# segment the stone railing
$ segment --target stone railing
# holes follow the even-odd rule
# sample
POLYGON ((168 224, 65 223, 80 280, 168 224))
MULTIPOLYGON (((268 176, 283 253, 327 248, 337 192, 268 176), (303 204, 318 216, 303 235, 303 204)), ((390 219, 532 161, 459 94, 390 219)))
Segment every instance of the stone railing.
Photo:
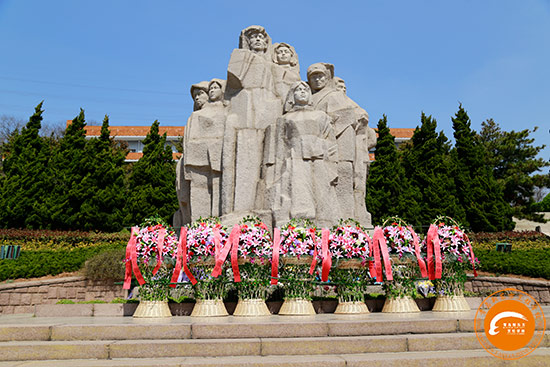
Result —
POLYGON ((63 298, 77 302, 82 301, 99 300, 103 300, 108 302, 117 297, 126 298, 128 292, 123 290, 121 285, 116 285, 112 282, 108 282, 92 281, 80 276, 62 278, 3 284, 0 285, 0 314, 25 313, 34 313, 34 305, 49 304, 54 304, 63 298))
POLYGON ((539 304, 550 305, 550 281, 525 279, 506 277, 493 277, 479 276, 477 277, 469 277, 469 279, 465 286, 465 290, 481 294, 488 294, 507 288, 514 288, 525 292, 532 296, 539 304))

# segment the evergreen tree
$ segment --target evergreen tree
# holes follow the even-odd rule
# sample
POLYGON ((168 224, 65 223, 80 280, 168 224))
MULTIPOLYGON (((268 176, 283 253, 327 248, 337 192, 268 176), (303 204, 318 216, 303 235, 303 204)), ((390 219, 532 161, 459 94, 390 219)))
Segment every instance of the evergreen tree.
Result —
POLYGON ((49 215, 49 207, 46 201, 51 188, 51 175, 49 168, 50 147, 45 140, 38 134, 41 128, 43 109, 42 111, 42 101, 35 109, 34 113, 20 133, 16 131, 11 137, 4 150, 5 158, 3 166, 4 175, 1 181, 0 214, 0 223, 2 227, 15 228, 39 228, 47 226, 49 215))
POLYGON ((536 187, 550 187, 550 174, 540 174, 543 168, 550 166, 550 160, 536 157, 545 146, 533 146, 534 140, 528 136, 538 128, 532 130, 526 129, 517 132, 513 130, 509 132, 502 131, 497 123, 491 119, 482 123, 482 129, 480 133, 481 140, 487 149, 486 163, 494 170, 494 176, 503 187, 505 201, 512 206, 514 216, 537 221, 544 222, 543 217, 535 213, 536 209, 534 196, 536 187))
POLYGON ((451 216, 457 220, 463 222, 465 218, 464 210, 460 205, 456 196, 456 191, 452 174, 452 164, 450 154, 450 145, 443 132, 436 133, 437 123, 435 119, 422 113, 421 120, 421 127, 415 129, 411 142, 403 151, 403 161, 405 172, 411 183, 412 189, 419 195, 417 199, 419 214, 416 218, 408 219, 415 225, 426 225, 439 215, 451 216))
POLYGON ((461 104, 454 118, 452 118, 455 141, 455 149, 453 150, 455 182, 457 190, 457 195, 465 211, 466 217, 466 224, 474 231, 499 231, 513 229, 512 213, 508 204, 504 201, 502 189, 496 181, 490 168, 485 163, 487 152, 477 136, 475 131, 471 130, 471 121, 461 104))
POLYGON ((85 153, 86 157, 84 171, 86 172, 82 182, 82 202, 78 219, 75 224, 78 228, 88 230, 117 231, 123 227, 125 202, 126 198, 124 164, 126 151, 118 146, 110 137, 108 116, 106 115, 103 122, 100 137, 88 140, 85 147, 85 153))
POLYGON ((387 118, 385 115, 378 121, 378 138, 376 148, 376 160, 370 165, 366 191, 366 205, 368 210, 371 214, 373 223, 377 224, 381 224, 384 219, 388 217, 397 215, 408 221, 415 217, 419 213, 414 212, 417 207, 414 192, 412 195, 409 182, 406 178, 399 154, 395 145, 395 138, 391 135, 390 130, 387 125, 387 118))
POLYGON ((129 179, 129 192, 126 206, 128 213, 126 217, 126 224, 133 224, 141 223, 145 217, 157 214, 170 223, 172 216, 178 208, 178 202, 175 187, 175 165, 170 147, 166 146, 166 134, 159 136, 159 122, 155 121, 152 125, 149 133, 144 141, 143 155, 140 160, 133 165, 129 179))
POLYGON ((54 186, 49 201, 52 212, 51 219, 51 227, 58 229, 75 229, 82 228, 83 224, 83 220, 81 210, 81 206, 83 202, 88 188, 84 182, 84 178, 88 173, 90 156, 89 158, 86 153, 85 122, 84 110, 81 109, 79 115, 73 119, 71 123, 66 127, 65 133, 53 155, 52 160, 52 178, 54 186))

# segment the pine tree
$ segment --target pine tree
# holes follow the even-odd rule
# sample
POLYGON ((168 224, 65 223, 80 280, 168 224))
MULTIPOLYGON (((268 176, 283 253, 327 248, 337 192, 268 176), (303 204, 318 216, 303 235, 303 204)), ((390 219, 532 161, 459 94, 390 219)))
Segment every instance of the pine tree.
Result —
POLYGON ((538 128, 517 131, 502 131, 497 123, 491 119, 483 123, 480 135, 481 140, 487 151, 486 162, 493 170, 494 176, 503 187, 504 199, 512 208, 515 217, 544 222, 543 217, 536 213, 535 187, 550 187, 550 173, 541 173, 544 168, 550 166, 550 160, 542 158, 537 158, 538 153, 543 150, 545 146, 533 146, 534 140, 528 136, 538 128))
POLYGON ((77 229, 82 228, 82 217, 81 208, 87 189, 84 179, 89 168, 89 163, 90 157, 88 157, 85 150, 86 146, 85 131, 84 129, 86 125, 85 120, 84 110, 81 109, 79 115, 73 119, 71 123, 66 127, 65 133, 53 155, 52 160, 52 178, 54 186, 50 196, 49 203, 52 211, 51 220, 51 227, 58 229, 77 229))
POLYGON ((436 133, 437 123, 435 119, 422 113, 421 120, 421 127, 416 129, 409 145, 403 150, 403 162, 406 174, 410 181, 412 188, 418 195, 417 199, 419 214, 415 220, 411 220, 414 225, 426 225, 439 215, 445 215, 450 216, 461 222, 465 219, 464 211, 457 200, 453 177, 451 173, 452 165, 450 154, 450 145, 443 132, 436 133))
POLYGON ((504 200, 502 189, 496 181, 490 168, 485 162, 487 152, 475 132, 471 128, 471 121, 461 104, 458 111, 452 120, 455 140, 455 148, 452 153, 455 163, 454 174, 458 197, 465 211, 466 217, 466 224, 474 231, 489 231, 489 232, 513 229, 512 213, 509 206, 504 200))
POLYGON ((5 158, 3 166, 4 175, 1 182, 0 213, 0 226, 10 228, 38 228, 47 227, 49 222, 49 207, 46 202, 51 188, 51 174, 49 168, 50 147, 45 140, 38 134, 42 126, 42 102, 36 106, 34 113, 20 133, 16 131, 4 149, 5 158))
POLYGON ((384 219, 390 216, 400 216, 407 220, 415 216, 414 209, 418 207, 415 199, 411 192, 395 143, 395 138, 391 135, 390 130, 387 125, 387 118, 385 114, 378 122, 378 138, 376 148, 376 159, 370 166, 366 192, 366 204, 367 208, 371 214, 373 223, 377 224, 381 224, 384 219))
POLYGON ((108 116, 106 115, 102 125, 100 137, 88 140, 85 149, 85 154, 88 158, 84 167, 85 175, 82 182, 83 194, 79 217, 75 224, 78 228, 87 230, 117 231, 122 228, 125 214, 124 209, 126 197, 124 163, 126 151, 118 146, 110 137, 108 116))
POLYGON ((143 155, 140 160, 133 165, 129 180, 129 192, 126 206, 128 213, 126 217, 126 224, 132 224, 141 223, 145 217, 157 214, 167 221, 171 223, 171 218, 178 208, 178 202, 175 187, 175 165, 170 147, 166 146, 166 134, 159 136, 159 122, 155 121, 152 125, 149 133, 144 141, 143 155))

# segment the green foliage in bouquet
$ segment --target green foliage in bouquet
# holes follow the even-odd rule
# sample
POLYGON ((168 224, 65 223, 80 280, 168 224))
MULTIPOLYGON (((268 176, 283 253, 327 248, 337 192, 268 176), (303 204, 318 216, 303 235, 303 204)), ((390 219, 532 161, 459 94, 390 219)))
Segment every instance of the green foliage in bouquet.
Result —
POLYGON ((241 261, 245 260, 246 262, 239 266, 241 281, 234 283, 240 299, 266 299, 270 288, 271 271, 272 245, 272 239, 267 227, 258 217, 248 216, 241 220, 240 225, 238 256, 241 261))
POLYGON ((306 219, 293 219, 281 229, 280 264, 279 274, 280 278, 280 283, 284 286, 284 299, 297 299, 297 298, 310 300, 315 286, 314 284, 315 274, 310 274, 311 257, 314 253, 314 249, 321 240, 321 235, 312 222, 306 219))
POLYGON ((333 262, 330 277, 331 281, 336 284, 336 289, 340 302, 363 302, 367 287, 371 282, 368 269, 369 251, 369 239, 364 228, 356 221, 352 219, 342 220, 341 218, 338 225, 332 228, 329 240, 329 249, 333 258, 333 262))
POLYGON ((225 264, 219 277, 212 277, 212 272, 215 266, 215 256, 216 252, 214 238, 214 229, 217 228, 220 234, 220 249, 228 245, 228 231, 226 227, 221 225, 220 219, 216 217, 210 217, 206 218, 200 218, 190 225, 187 233, 188 265, 191 272, 198 282, 193 287, 195 299, 205 300, 222 299, 226 297, 228 289, 228 278, 225 264))
POLYGON ((382 287, 385 293, 387 298, 393 299, 405 297, 409 297, 416 298, 418 295, 415 282, 420 276, 420 270, 418 265, 418 261, 415 255, 414 238, 411 228, 405 221, 398 217, 389 217, 384 223, 383 232, 387 245, 392 264, 393 280, 384 280, 382 287))

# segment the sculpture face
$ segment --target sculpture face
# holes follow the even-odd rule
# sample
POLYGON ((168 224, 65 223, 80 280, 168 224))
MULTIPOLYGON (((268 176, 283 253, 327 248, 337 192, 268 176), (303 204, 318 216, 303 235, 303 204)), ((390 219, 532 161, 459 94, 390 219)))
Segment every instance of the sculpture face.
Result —
POLYGON ((315 72, 309 76, 309 82, 311 86, 312 89, 316 91, 323 89, 328 83, 328 79, 325 73, 321 72, 315 72))
POLYGON ((216 82, 212 82, 209 88, 208 95, 211 102, 215 102, 221 100, 223 96, 223 92, 220 85, 216 82))
POLYGON ((284 46, 279 46, 276 50, 277 63, 280 65, 285 65, 289 64, 292 56, 292 52, 291 51, 288 47, 284 46))
POLYGON ((267 42, 266 38, 264 34, 256 31, 257 32, 252 32, 247 35, 247 39, 248 38, 251 51, 255 52, 256 53, 262 53, 266 51, 267 47, 267 42))
POLYGON ((204 90, 200 89, 195 89, 193 92, 193 99, 195 103, 195 106, 197 110, 201 109, 208 100, 209 96, 208 95, 204 90))
POLYGON ((305 85, 301 82, 294 90, 294 104, 297 105, 306 105, 308 104, 310 100, 311 94, 310 88, 305 85))
POLYGON ((340 79, 340 80, 337 81, 336 85, 336 89, 343 92, 345 95, 346 93, 346 86, 344 81, 340 79))

